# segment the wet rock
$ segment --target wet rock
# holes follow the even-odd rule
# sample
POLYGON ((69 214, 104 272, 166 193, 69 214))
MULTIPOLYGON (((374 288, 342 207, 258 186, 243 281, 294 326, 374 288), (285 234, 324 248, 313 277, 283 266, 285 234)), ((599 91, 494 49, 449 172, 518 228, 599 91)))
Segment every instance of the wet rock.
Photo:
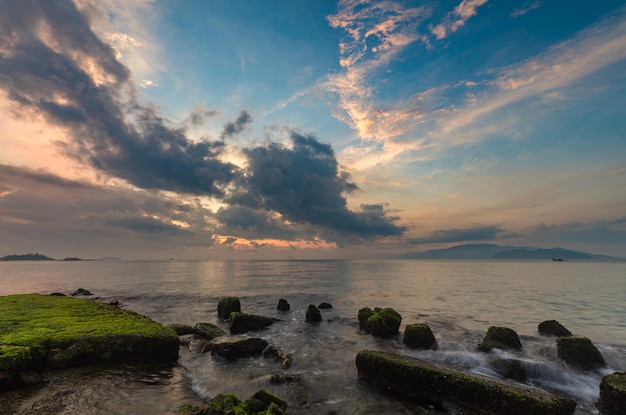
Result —
POLYGON ((54 292, 49 295, 54 296, 59 296, 63 297, 67 296, 63 293, 58 292, 54 292))
POLYGON ((559 337, 557 340, 557 354, 559 358, 568 364, 583 370, 590 370, 602 367, 606 364, 602 355, 589 339, 585 337, 559 337))
POLYGON ((275 374, 270 376, 270 383, 272 384, 284 386, 289 397, 296 405, 302 407, 308 404, 309 400, 309 394, 308 389, 302 377, 291 375, 275 374))
POLYGON ((279 299, 277 307, 277 310, 282 311, 289 311, 290 309, 290 305, 287 301, 286 299, 281 299, 283 298, 279 299))
POLYGON ((227 320, 232 312, 241 312, 241 306, 240 301, 238 297, 224 297, 219 300, 217 309, 218 315, 221 319, 227 320))
POLYGON ((92 294, 91 292, 83 288, 78 288, 78 289, 74 291, 71 295, 74 296, 91 296, 92 294))
POLYGON ((267 359, 272 359, 275 361, 281 361, 281 367, 286 370, 286 369, 290 368, 292 362, 292 358, 290 354, 288 354, 281 349, 274 345, 268 345, 262 352, 262 356, 267 359))
POLYGON ((557 321, 555 320, 548 320, 544 321, 538 325, 538 331, 541 335, 548 336, 566 337, 573 336, 571 332, 557 321))
POLYGON ((211 340, 217 337, 221 336, 226 335, 225 331, 219 327, 213 324, 209 323, 197 323, 194 327, 194 332, 201 336, 202 336, 208 340, 211 340))
POLYGON ((252 356, 259 356, 268 345, 267 341, 263 339, 251 337, 221 337, 211 342, 211 354, 222 357, 228 360, 235 360, 241 358, 252 356))
POLYGON ((260 390, 249 399, 245 401, 240 401, 235 394, 219 394, 212 398, 207 404, 202 406, 188 405, 181 408, 176 415, 258 415, 287 415, 285 411, 287 404, 283 399, 264 390, 260 390))
POLYGON ((407 347, 415 349, 435 349, 437 345, 433 332, 427 324, 410 324, 405 327, 403 342, 407 347))
POLYGON ((331 309, 333 308, 331 304, 326 302, 323 302, 318 305, 318 309, 322 310, 323 309, 331 309))
POLYGON ((109 303, 109 305, 115 306, 119 306, 120 304, 119 300, 111 300, 109 303))
POLYGON ((321 314, 319 310, 315 305, 312 304, 308 306, 306 313, 306 322, 315 323, 319 323, 322 319, 321 314))
POLYGON ((538 389, 527 387, 477 375, 463 372, 388 352, 366 350, 357 353, 356 362, 359 378, 375 386, 383 393, 408 400, 429 403, 441 408, 445 402, 450 402, 470 413, 479 413, 485 415, 529 415, 570 415, 574 413, 576 402, 570 399, 559 397, 538 389))
POLYGON ((400 314, 396 312, 393 308, 376 308, 372 310, 369 308, 362 308, 358 313, 358 317, 360 329, 365 332, 380 337, 390 337, 398 334, 402 318, 400 314))
POLYGON ((169 324, 168 327, 169 327, 176 332, 179 336, 191 334, 195 334, 196 332, 194 328, 189 325, 182 324, 178 324, 174 323, 175 324, 169 324))
POLYGON ((179 341, 180 345, 188 346, 190 342, 194 339, 198 337, 198 335, 194 334, 187 334, 179 336, 179 341))
POLYGON ((617 372, 612 374, 604 376, 600 385, 600 397, 596 405, 602 415, 622 415, 626 414, 626 373, 622 372, 617 372))
POLYGON ((204 353, 212 350, 212 344, 205 338, 199 335, 193 335, 188 344, 188 350, 193 353, 204 353))
POLYGON ((496 348, 504 350, 521 350, 522 346, 517 333, 513 330, 509 328, 496 326, 490 326, 482 342, 478 346, 478 350, 484 352, 489 352, 492 348, 496 348))
POLYGON ((521 361, 517 359, 513 359, 496 357, 491 357, 489 362, 491 367, 495 372, 501 376, 506 379, 510 379, 515 380, 519 382, 525 382, 527 378, 527 374, 525 370, 521 361))
POLYGON ((264 329, 278 320, 272 318, 256 315, 237 312, 233 312, 230 316, 229 330, 233 334, 242 334, 250 331, 254 331, 264 329))

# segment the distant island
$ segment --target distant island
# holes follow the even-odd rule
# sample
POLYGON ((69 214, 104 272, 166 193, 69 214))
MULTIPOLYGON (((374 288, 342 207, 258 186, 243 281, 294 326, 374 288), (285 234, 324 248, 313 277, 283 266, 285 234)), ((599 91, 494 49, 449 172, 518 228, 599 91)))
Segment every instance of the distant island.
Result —
POLYGON ((415 259, 540 259, 571 260, 618 260, 618 258, 604 255, 600 255, 560 248, 554 248, 546 249, 530 247, 503 246, 492 244, 465 244, 444 249, 440 249, 409 253, 401 256, 400 258, 415 259))
POLYGON ((20 255, 16 254, 4 256, 5 257, 0 258, 0 261, 54 261, 55 259, 36 253, 26 254, 20 255))

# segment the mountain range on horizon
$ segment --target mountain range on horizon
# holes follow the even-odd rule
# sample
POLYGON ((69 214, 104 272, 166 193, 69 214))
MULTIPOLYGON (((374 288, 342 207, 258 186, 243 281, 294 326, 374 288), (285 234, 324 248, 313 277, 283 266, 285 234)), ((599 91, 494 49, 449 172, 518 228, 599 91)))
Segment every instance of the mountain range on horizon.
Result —
POLYGON ((615 257, 571 250, 557 247, 547 249, 535 247, 517 246, 506 246, 491 244, 466 244, 455 246, 448 248, 414 252, 402 255, 398 258, 413 259, 551 259, 574 260, 616 260, 621 259, 615 257))

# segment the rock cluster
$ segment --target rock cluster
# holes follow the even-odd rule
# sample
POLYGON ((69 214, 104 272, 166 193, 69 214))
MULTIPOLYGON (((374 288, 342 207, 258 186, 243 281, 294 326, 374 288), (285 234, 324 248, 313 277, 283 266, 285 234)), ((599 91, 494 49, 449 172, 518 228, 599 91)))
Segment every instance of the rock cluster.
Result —
POLYGON ((380 337, 390 337, 398 334, 402 318, 401 315, 392 308, 378 308, 372 309, 367 307, 359 310, 358 315, 359 326, 362 331, 380 337))

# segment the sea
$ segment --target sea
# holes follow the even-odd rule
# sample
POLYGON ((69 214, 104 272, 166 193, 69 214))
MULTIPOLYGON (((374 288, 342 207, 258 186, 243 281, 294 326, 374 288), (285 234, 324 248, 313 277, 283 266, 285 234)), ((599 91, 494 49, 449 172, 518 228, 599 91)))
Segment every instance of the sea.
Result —
MULTIPOLYGON (((287 399, 290 414, 436 414, 434 408, 404 403, 383 395, 358 379, 354 358, 359 351, 369 349, 390 351, 481 375, 499 378, 492 365, 495 356, 520 360, 528 375, 524 384, 577 400, 576 415, 598 414, 594 406, 603 375, 626 370, 626 262, 502 260, 395 260, 221 261, 66 261, 0 262, 0 295, 61 292, 69 295, 79 287, 91 291, 93 301, 118 302, 120 307, 140 313, 164 324, 214 323, 227 329, 227 323, 217 318, 217 302, 224 296, 239 296, 243 312, 280 319, 267 329, 244 335, 261 337, 292 355, 292 366, 284 371, 278 363, 258 357, 228 362, 209 354, 192 353, 182 344, 177 365, 147 368, 133 365, 103 370, 100 380, 81 389, 81 395, 69 401, 61 413, 102 414, 175 414, 183 404, 200 404, 220 393, 234 393, 244 400, 260 389, 267 389, 287 399), (555 319, 576 335, 588 337, 603 354, 608 367, 587 373, 568 366, 557 359, 555 338, 540 336, 536 327, 543 321, 555 319), (363 307, 392 307, 403 316, 399 336, 383 340, 359 332, 357 313, 363 307), (510 327, 520 335, 523 351, 480 353, 476 348, 491 325, 510 327), (437 350, 419 351, 406 348, 401 341, 405 324, 426 323, 431 327, 438 344, 437 350), (329 302, 333 308, 322 311, 323 322, 311 325, 304 320, 308 305, 329 302), (268 382, 271 374, 287 374, 302 380, 297 390, 268 382), (276 306, 282 297, 292 306, 289 312, 279 312, 276 306)), ((52 381, 25 399, 18 414, 38 413, 32 408, 54 385, 52 381)))

